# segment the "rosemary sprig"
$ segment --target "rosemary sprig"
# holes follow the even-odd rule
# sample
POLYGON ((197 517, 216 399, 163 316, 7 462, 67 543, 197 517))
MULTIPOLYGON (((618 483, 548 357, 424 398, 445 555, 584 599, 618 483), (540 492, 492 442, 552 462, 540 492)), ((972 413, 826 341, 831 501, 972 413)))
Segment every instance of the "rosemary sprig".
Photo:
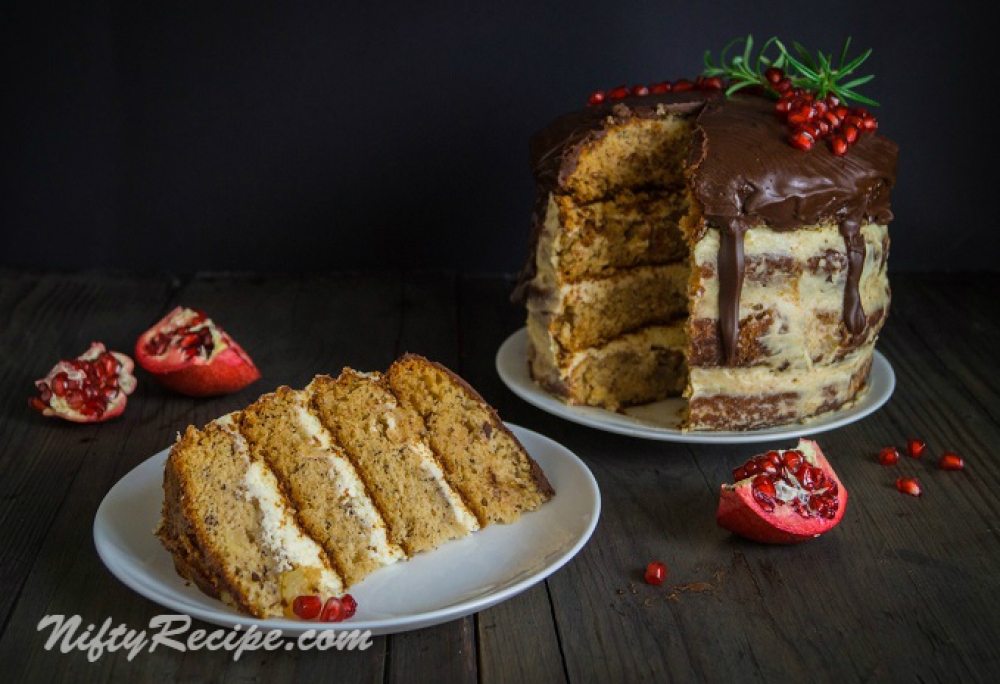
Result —
POLYGON ((833 94, 842 101, 878 106, 877 102, 858 93, 856 89, 872 80, 874 76, 868 75, 845 80, 861 66, 872 53, 870 49, 853 58, 848 58, 851 39, 845 41, 839 60, 835 61, 832 55, 817 51, 814 55, 797 42, 793 44, 794 55, 775 37, 769 38, 754 55, 754 42, 751 34, 746 37, 734 40, 724 47, 716 64, 709 50, 704 55, 705 69, 703 73, 706 77, 717 76, 728 79, 727 96, 751 85, 762 87, 766 92, 778 96, 765 74, 770 67, 781 69, 794 87, 810 90, 820 98, 833 94), (733 48, 742 44, 742 52, 729 57, 733 48))

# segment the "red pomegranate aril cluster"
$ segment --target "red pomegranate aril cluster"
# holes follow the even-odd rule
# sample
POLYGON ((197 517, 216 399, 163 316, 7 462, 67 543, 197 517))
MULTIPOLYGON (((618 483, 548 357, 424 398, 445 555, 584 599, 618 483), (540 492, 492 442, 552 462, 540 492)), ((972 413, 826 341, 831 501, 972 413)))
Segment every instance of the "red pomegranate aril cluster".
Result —
POLYGON ((818 99, 814 93, 794 86, 781 69, 772 66, 764 74, 771 88, 780 97, 774 108, 792 130, 789 136, 789 143, 798 149, 808 152, 819 140, 828 140, 830 149, 836 155, 843 157, 858 140, 861 132, 874 132, 878 126, 877 119, 866 109, 859 107, 847 107, 833 94, 818 99))
POLYGON ((109 352, 105 352, 93 361, 87 361, 76 359, 64 362, 72 368, 72 373, 65 371, 58 372, 48 384, 43 383, 39 384, 39 394, 30 399, 30 405, 37 410, 44 411, 53 395, 66 402, 69 407, 84 415, 93 417, 105 413, 110 403, 120 395, 119 374, 122 366, 120 361, 109 352))
POLYGON ((350 594, 346 594, 342 597, 330 597, 324 602, 319 595, 309 595, 299 596, 294 599, 292 608, 295 615, 304 620, 312 620, 318 617, 321 622, 341 622, 354 616, 357 609, 357 602, 350 594))
POLYGON ((658 561, 654 561, 649 563, 645 571, 644 578, 647 583, 653 585, 662 585, 664 582, 668 573, 667 566, 663 563, 658 561))
POLYGON ((588 102, 589 106, 597 106, 609 101, 620 100, 630 96, 643 96, 696 90, 707 91, 723 89, 723 82, 721 78, 699 76, 693 81, 683 78, 672 81, 664 81, 646 85, 620 86, 607 91, 597 90, 590 95, 588 102))
MULTIPOLYGON (((179 344, 183 352, 184 357, 189 360, 199 355, 209 358, 214 348, 214 340, 210 328, 206 326, 198 328, 207 318, 203 313, 176 332, 183 332, 179 344)), ((150 354, 158 356, 164 354, 174 337, 172 334, 164 333, 156 336, 147 344, 147 349, 150 354)))
POLYGON ((794 498, 789 505, 800 515, 806 519, 815 516, 831 519, 835 516, 839 504, 837 484, 829 480, 821 468, 808 464, 800 450, 791 449, 781 453, 772 450, 751 459, 733 471, 733 477, 736 482, 752 477, 751 490, 755 501, 767 512, 773 512, 778 505, 787 505, 777 494, 777 482, 782 481, 809 493, 806 499, 794 498))

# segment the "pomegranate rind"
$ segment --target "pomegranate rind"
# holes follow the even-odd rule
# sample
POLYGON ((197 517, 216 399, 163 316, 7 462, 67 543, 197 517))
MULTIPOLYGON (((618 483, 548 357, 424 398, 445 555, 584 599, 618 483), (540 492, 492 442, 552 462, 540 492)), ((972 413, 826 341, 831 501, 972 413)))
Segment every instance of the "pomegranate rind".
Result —
POLYGON ((186 359, 172 348, 162 355, 151 354, 150 344, 157 335, 166 330, 173 330, 198 312, 184 307, 177 307, 139 337, 136 346, 136 358, 141 367, 152 374, 161 384, 178 393, 194 397, 209 397, 233 393, 241 390, 260 378, 260 373, 248 354, 226 332, 206 316, 202 325, 211 331, 214 349, 208 358, 199 355, 186 359))
POLYGON ((171 372, 153 374, 164 386, 178 393, 193 397, 207 397, 228 394, 240 391, 261 377, 259 371, 246 354, 234 344, 213 357, 210 365, 193 365, 171 372))
MULTIPOLYGON (((103 422, 120 416, 126 408, 128 396, 133 393, 138 383, 134 375, 135 364, 131 357, 119 352, 109 351, 122 364, 118 374, 118 386, 121 391, 116 398, 109 403, 105 411, 98 415, 87 415, 75 410, 64 402, 59 402, 54 395, 49 403, 44 403, 38 395, 34 396, 29 404, 37 409, 41 405, 40 411, 43 416, 57 418, 76 423, 88 423, 103 422), (55 405, 51 402, 56 399, 55 405)), ((73 373, 74 369, 65 361, 59 361, 48 373, 45 377, 35 381, 35 386, 40 392, 47 386, 51 385, 52 378, 60 372, 73 373)), ((102 342, 92 342, 87 351, 77 357, 79 361, 94 361, 108 351, 102 342)))
POLYGON ((837 484, 839 505, 833 518, 802 517, 789 506, 777 506, 773 512, 767 512, 754 500, 751 485, 752 477, 733 484, 725 484, 721 487, 719 507, 717 513, 717 521, 720 526, 740 536, 757 542, 771 544, 793 544, 816 538, 834 528, 842 519, 847 505, 848 493, 832 468, 816 442, 809 440, 801 439, 797 447, 807 461, 821 468, 830 480, 837 484))

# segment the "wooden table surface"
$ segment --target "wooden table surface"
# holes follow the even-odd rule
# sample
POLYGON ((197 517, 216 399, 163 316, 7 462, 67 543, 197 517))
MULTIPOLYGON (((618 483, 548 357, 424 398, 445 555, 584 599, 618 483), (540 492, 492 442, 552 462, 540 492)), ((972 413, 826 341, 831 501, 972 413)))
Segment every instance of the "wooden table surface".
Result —
POLYGON ((510 278, 393 271, 306 276, 206 275, 181 280, 165 276, 88 273, 53 274, 1 271, 0 284, 0 682, 282 682, 305 679, 335 682, 750 682, 995 681, 1000 673, 1000 361, 1000 274, 895 274, 893 308, 878 347, 896 369, 897 389, 887 405, 871 417, 817 437, 851 495, 840 527, 824 537, 792 547, 763 546, 733 537, 715 524, 719 484, 758 447, 672 444, 619 436, 563 421, 525 403, 506 389, 493 368, 501 341, 523 324, 523 311, 509 304, 510 278), (91 541, 94 515, 107 490, 134 467, 171 443, 177 431, 236 409, 279 384, 302 386, 316 373, 337 373, 345 364, 363 370, 382 369, 403 351, 419 352, 459 371, 508 420, 540 432, 570 448, 589 465, 602 490, 603 509, 596 532, 580 554, 544 582, 486 611, 430 628, 375 638, 367 651, 254 651, 235 661, 228 651, 144 651, 130 661, 121 650, 89 662, 86 653, 44 649, 49 632, 36 629, 44 615, 81 615, 85 624, 112 620, 140 630, 165 610, 122 585, 102 564, 91 541), (93 339, 130 353, 139 334, 177 303, 206 309, 246 347, 262 370, 263 380, 237 395, 200 401, 171 395, 144 373, 123 417, 103 424, 75 425, 41 417, 25 405, 36 380, 60 358, 81 353, 93 339), (886 469, 875 460, 879 447, 904 444, 911 435, 926 439, 929 455, 886 469), (643 567, 656 558, 670 566, 668 581, 659 588, 642 582, 643 567), (939 470, 936 456, 946 449, 959 451, 968 463, 963 473, 939 470), (919 499, 898 493, 893 484, 899 475, 917 475, 925 489, 919 499))

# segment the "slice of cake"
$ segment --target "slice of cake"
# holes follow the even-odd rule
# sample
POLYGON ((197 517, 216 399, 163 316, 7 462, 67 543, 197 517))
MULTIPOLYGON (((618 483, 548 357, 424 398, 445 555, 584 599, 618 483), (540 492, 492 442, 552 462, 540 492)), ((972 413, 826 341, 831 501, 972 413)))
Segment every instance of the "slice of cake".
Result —
POLYGON ((381 373, 362 373, 346 368, 336 380, 327 376, 317 377, 308 387, 317 414, 350 458, 373 500, 388 524, 391 539, 409 554, 431 549, 448 540, 464 536, 481 526, 459 494, 449 483, 436 456, 424 438, 424 423, 417 411, 398 401, 381 373))
POLYGON ((254 456, 266 462, 284 485, 306 532, 322 545, 348 587, 378 568, 392 563, 404 556, 403 550, 388 539, 388 531, 381 514, 368 496, 364 485, 350 460, 312 411, 308 393, 281 387, 273 393, 264 395, 240 414, 239 427, 250 446, 254 456))
POLYGON ((424 422, 429 443, 442 466, 447 477, 483 526, 493 522, 512 523, 524 512, 537 509, 555 493, 541 470, 499 418, 496 413, 474 389, 445 367, 414 354, 407 354, 392 364, 386 375, 390 389, 402 404, 416 411, 424 422))
POLYGON ((210 423, 200 431, 191 426, 172 448, 165 468, 163 513, 156 534, 171 553, 178 573, 212 596, 260 618, 287 615, 297 596, 335 597, 379 568, 462 537, 492 522, 510 522, 541 505, 555 493, 539 467, 484 400, 458 376, 425 358, 409 355, 395 362, 387 375, 344 369, 339 377, 318 376, 302 391, 281 387, 242 410, 210 423))
POLYGON ((196 583, 203 591, 257 617, 290 615, 294 597, 311 594, 340 595, 344 587, 323 549, 299 527, 295 512, 283 493, 277 479, 264 462, 253 458, 231 415, 198 430, 190 426, 171 451, 165 468, 163 517, 156 533, 173 555, 178 574, 196 583))

